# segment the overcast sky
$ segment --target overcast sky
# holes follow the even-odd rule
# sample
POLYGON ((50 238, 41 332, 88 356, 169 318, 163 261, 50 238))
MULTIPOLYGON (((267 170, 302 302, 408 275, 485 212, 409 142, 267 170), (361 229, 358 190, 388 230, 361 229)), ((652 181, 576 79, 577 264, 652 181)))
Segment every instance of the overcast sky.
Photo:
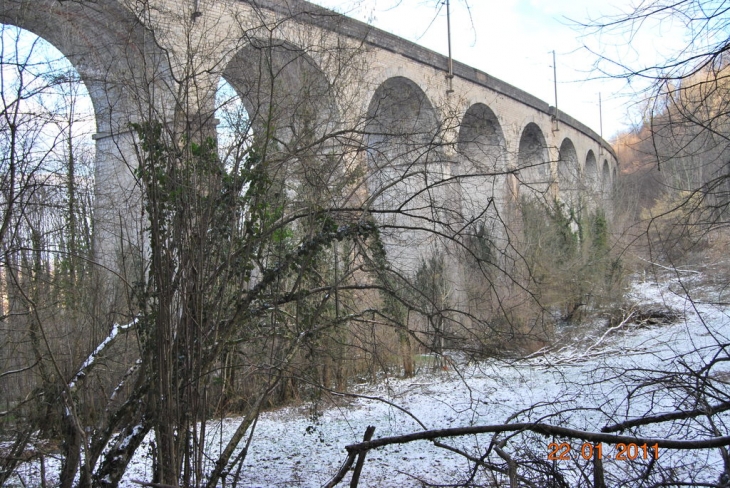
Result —
MULTIPOLYGON (((679 50, 687 41, 687 30, 674 19, 645 23, 641 32, 631 37, 613 33, 599 33, 583 28, 579 24, 608 18, 630 10, 632 4, 641 0, 451 0, 452 50, 454 59, 476 68, 517 87, 551 104, 555 105, 552 51, 556 51, 557 67, 558 107, 600 133, 599 92, 602 98, 603 115, 602 134, 609 140, 616 134, 641 120, 642 83, 636 80, 629 85, 623 80, 609 79, 594 69, 598 54, 634 67, 650 65, 679 50)), ((397 35, 445 55, 447 51, 445 0, 309 0, 397 35)))
MULTIPOLYGON (((648 25, 644 32, 628 43, 628 36, 602 35, 581 28, 575 23, 604 18, 629 9, 632 2, 628 0, 451 0, 452 48, 454 58, 524 90, 554 106, 552 50, 556 51, 559 108, 600 133, 599 91, 603 101, 603 136, 608 139, 637 120, 641 105, 635 103, 642 98, 633 94, 643 86, 635 82, 629 87, 624 81, 607 79, 593 68, 597 57, 583 46, 625 63, 646 65, 679 46, 682 39, 677 26, 667 22, 648 25)), ((446 17, 442 0, 313 0, 318 4, 337 10, 443 54, 447 53, 446 17)))

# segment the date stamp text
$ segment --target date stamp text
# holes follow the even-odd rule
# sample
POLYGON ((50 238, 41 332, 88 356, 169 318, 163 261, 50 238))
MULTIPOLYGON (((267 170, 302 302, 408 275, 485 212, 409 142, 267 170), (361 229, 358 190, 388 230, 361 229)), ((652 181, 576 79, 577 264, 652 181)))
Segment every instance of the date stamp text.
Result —
MULTIPOLYGON (((652 445, 631 443, 619 443, 615 445, 615 452, 604 451, 602 444, 583 443, 579 450, 579 454, 583 459, 588 460, 596 458, 603 459, 605 454, 616 460, 626 461, 640 459, 658 459, 659 455, 659 444, 652 445)), ((548 444, 548 450, 547 459, 551 461, 566 461, 572 459, 571 454, 572 449, 570 444, 566 442, 557 443, 553 442, 548 444)))

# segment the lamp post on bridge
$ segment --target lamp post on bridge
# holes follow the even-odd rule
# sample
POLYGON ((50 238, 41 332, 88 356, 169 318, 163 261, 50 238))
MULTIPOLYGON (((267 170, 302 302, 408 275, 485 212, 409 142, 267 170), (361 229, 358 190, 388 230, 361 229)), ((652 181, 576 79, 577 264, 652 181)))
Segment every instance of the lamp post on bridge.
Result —
POLYGON ((557 85, 556 62, 556 57, 555 50, 552 50, 552 58, 553 60, 552 67, 553 65, 554 91, 555 108, 554 123, 555 123, 553 131, 559 131, 559 121, 558 98, 557 85))
POLYGON ((448 49, 448 72, 447 77, 448 83, 447 94, 453 93, 453 63, 451 43, 450 15, 450 0, 445 0, 446 5, 447 21, 447 27, 448 49))

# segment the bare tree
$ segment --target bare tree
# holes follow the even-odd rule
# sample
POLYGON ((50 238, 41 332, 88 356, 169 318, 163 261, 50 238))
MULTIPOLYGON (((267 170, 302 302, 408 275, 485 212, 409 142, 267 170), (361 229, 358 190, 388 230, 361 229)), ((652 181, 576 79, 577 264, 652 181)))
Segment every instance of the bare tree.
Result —
POLYGON ((59 382, 68 372, 86 344, 70 334, 69 323, 75 323, 81 331, 86 325, 77 313, 82 307, 82 296, 77 289, 88 269, 85 263, 90 257, 92 182, 89 178, 89 147, 83 141, 90 128, 88 99, 78 93, 80 85, 68 63, 41 41, 15 28, 3 26, 1 34, 2 50, 1 72, 2 96, 1 147, 2 223, 0 227, 0 245, 2 249, 2 340, 5 345, 2 360, 3 415, 7 429, 4 433, 17 432, 16 442, 3 462, 0 479, 6 482, 30 440, 30 433, 38 431, 45 436, 62 434, 63 428, 52 397, 57 395, 59 382))

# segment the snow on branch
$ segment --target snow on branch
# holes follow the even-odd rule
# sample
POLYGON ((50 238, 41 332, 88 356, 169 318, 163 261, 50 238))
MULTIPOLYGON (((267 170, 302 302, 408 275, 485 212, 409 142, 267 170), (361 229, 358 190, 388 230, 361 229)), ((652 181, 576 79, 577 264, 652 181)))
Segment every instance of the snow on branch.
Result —
POLYGON ((99 355, 107 348, 108 348, 119 334, 130 330, 136 326, 139 320, 139 317, 135 317, 130 323, 122 325, 114 323, 112 329, 109 334, 96 348, 87 358, 80 367, 77 372, 68 384, 69 389, 72 390, 76 388, 77 383, 85 378, 89 370, 95 363, 99 355))

